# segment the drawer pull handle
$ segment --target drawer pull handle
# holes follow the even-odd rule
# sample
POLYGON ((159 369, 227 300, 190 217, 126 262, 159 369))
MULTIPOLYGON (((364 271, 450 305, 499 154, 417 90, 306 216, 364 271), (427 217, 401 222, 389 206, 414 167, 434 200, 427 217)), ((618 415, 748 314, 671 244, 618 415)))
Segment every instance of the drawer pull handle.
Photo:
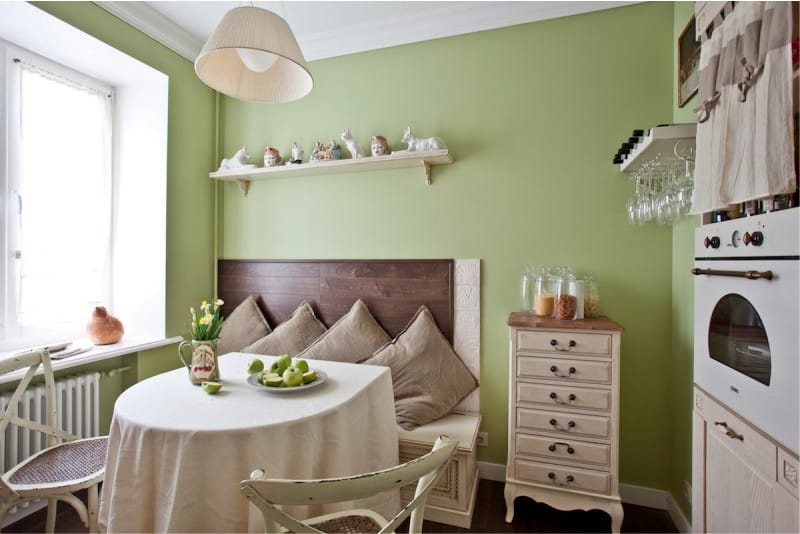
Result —
POLYGON ((548 474, 548 478, 553 481, 554 484, 559 485, 567 485, 573 482, 574 481, 574 477, 572 475, 568 475, 565 480, 566 480, 566 484, 559 483, 554 472, 549 472, 548 474))
POLYGON ((560 428, 558 425, 558 421, 554 418, 553 418, 549 420, 549 424, 555 428, 559 430, 565 430, 569 431, 577 425, 574 421, 569 421, 566 429, 560 428))
POLYGON ((560 377, 568 377, 573 374, 577 371, 575 367, 573 366, 569 367, 568 372, 568 374, 559 374, 558 372, 558 368, 555 364, 550 367, 550 370, 555 376, 560 377))
POLYGON ((723 421, 718 421, 713 424, 721 427, 725 429, 726 436, 732 439, 737 439, 743 442, 744 438, 742 434, 738 433, 732 429, 728 427, 727 422, 723 421))
POLYGON ((568 404, 575 400, 576 400, 576 395, 573 393, 569 394, 568 398, 568 402, 561 401, 558 397, 557 393, 553 392, 551 392, 549 396, 552 399, 558 404, 568 404))
POLYGON ((568 443, 562 442, 555 442, 548 447, 551 452, 555 452, 557 448, 557 446, 565 446, 566 448, 567 453, 571 455, 575 452, 574 448, 569 445, 568 443))
POLYGON ((550 344, 552 346, 557 350, 560 351, 568 351, 575 347, 577 343, 573 340, 568 341, 568 348, 562 348, 558 346, 558 341, 555 339, 551 339, 550 344))

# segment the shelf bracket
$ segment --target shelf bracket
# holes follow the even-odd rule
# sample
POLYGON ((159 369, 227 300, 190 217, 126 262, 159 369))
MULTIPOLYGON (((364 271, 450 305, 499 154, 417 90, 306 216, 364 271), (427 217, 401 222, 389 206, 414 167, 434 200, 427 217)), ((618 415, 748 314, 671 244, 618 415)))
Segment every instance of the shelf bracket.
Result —
POLYGON ((432 181, 431 174, 432 176, 432 169, 431 171, 432 166, 431 164, 425 161, 423 161, 424 170, 426 179, 426 183, 427 185, 431 185, 432 181))
POLYGON ((235 179, 238 184, 242 192, 243 196, 243 197, 247 197, 248 195, 250 185, 250 181, 249 180, 239 179, 235 179))

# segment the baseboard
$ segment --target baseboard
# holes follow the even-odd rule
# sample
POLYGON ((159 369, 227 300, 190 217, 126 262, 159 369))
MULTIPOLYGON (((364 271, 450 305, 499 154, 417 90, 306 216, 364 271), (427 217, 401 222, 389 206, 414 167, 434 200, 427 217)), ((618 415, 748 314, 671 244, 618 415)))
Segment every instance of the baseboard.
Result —
MULTIPOLYGON (((620 484, 620 496, 623 502, 667 511, 679 532, 691 532, 691 524, 684 514, 671 494, 664 490, 632 485, 620 484)), ((486 462, 478 462, 479 477, 494 481, 505 482, 506 465, 486 462)))

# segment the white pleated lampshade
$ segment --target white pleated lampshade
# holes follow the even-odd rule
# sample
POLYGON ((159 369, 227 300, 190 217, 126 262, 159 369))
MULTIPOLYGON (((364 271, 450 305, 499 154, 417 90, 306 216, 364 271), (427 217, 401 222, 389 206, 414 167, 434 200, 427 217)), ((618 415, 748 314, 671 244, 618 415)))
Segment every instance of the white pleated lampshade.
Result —
POLYGON ((308 94, 313 86, 313 80, 298 44, 287 22, 279 16, 267 10, 251 6, 235 8, 227 12, 208 40, 195 61, 195 70, 199 78, 210 87, 228 96, 249 101, 282 103, 294 101, 308 94))

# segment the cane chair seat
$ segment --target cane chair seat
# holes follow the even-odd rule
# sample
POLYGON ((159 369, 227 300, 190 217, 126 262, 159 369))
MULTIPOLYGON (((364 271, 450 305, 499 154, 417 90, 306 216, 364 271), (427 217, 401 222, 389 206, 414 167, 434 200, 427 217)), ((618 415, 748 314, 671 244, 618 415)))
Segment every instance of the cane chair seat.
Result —
POLYGON ((62 443, 28 458, 10 470, 4 477, 5 481, 19 494, 22 490, 21 486, 26 486, 54 484, 61 484, 78 480, 90 480, 99 476, 102 481, 108 440, 108 436, 103 436, 62 443))

